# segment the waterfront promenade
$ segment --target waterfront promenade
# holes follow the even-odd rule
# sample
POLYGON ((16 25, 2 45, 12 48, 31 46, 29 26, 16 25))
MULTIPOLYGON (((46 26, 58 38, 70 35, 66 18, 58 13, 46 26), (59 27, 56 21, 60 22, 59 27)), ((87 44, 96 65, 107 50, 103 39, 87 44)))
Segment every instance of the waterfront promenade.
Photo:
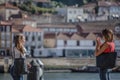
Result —
MULTIPOLYGON (((67 70, 71 68, 78 68, 84 66, 95 66, 96 65, 95 58, 27 58, 28 63, 29 62, 33 59, 40 59, 44 64, 45 69, 58 69, 59 71, 59 69, 63 70, 67 70)), ((12 60, 7 58, 3 59, 0 59, 0 66, 4 66, 4 70, 6 73, 8 69, 10 64, 12 63, 12 60)), ((120 58, 117 59, 117 64, 120 64, 120 58)))

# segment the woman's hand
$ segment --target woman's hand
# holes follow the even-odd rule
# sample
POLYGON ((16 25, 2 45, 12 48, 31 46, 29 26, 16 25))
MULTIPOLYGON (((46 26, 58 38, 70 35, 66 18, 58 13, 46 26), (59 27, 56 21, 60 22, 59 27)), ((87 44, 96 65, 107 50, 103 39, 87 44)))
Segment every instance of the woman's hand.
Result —
POLYGON ((28 69, 31 68, 31 64, 28 63, 27 65, 28 69))
POLYGON ((96 53, 95 56, 99 56, 100 55, 96 53))
POLYGON ((102 38, 98 37, 96 39, 96 47, 95 52, 95 56, 98 56, 98 53, 97 53, 100 49, 101 43, 101 39, 102 38))
POLYGON ((97 45, 101 45, 101 38, 99 37, 97 37, 96 40, 97 45))
POLYGON ((103 44, 103 46, 100 48, 99 49, 97 48, 95 52, 95 56, 98 56, 105 51, 105 49, 107 49, 110 46, 106 43, 103 44), (97 49, 98 49, 98 50, 97 49))

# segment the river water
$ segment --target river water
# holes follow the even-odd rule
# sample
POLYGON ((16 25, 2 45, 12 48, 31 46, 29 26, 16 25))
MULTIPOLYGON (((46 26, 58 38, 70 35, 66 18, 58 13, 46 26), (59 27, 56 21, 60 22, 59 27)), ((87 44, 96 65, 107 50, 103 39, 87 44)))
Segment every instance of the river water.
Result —
MULTIPOLYGON (((44 73, 44 80, 99 80, 99 76, 98 73, 44 73)), ((12 79, 10 75, 11 74, 0 74, 0 80, 12 80, 12 79)), ((120 80, 120 73, 112 73, 110 74, 111 80, 120 80)))

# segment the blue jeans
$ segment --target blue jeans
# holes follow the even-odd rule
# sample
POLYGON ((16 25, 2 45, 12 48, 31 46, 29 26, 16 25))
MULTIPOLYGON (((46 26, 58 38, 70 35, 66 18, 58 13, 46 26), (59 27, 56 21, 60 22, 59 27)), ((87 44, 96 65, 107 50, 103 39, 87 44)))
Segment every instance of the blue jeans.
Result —
POLYGON ((11 66, 10 71, 11 77, 12 75, 13 80, 24 80, 24 76, 22 74, 16 75, 16 73, 14 73, 14 66, 11 66))
POLYGON ((100 68, 99 71, 100 80, 110 80, 109 75, 108 69, 104 69, 100 68))

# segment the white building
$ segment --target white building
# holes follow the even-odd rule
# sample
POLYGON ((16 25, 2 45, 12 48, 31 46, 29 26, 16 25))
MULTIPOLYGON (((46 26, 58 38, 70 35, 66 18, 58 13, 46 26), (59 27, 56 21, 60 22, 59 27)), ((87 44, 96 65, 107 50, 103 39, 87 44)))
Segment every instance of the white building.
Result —
POLYGON ((12 45, 12 24, 7 22, 0 21, 0 56, 10 56, 11 55, 12 45))
POLYGON ((32 57, 38 57, 42 56, 42 49, 43 43, 42 45, 43 41, 42 43, 43 39, 43 34, 42 30, 35 28, 34 28, 30 26, 25 26, 21 27, 21 29, 16 29, 18 30, 13 29, 13 38, 14 40, 14 35, 18 34, 19 33, 23 33, 25 35, 26 41, 25 46, 28 52, 28 55, 30 53, 32 57))
POLYGON ((1 20, 9 20, 10 16, 13 14, 19 14, 19 10, 20 12, 19 8, 8 3, 3 3, 5 4, 1 4, 0 7, 0 16, 1 20))
POLYGON ((61 43, 61 40, 60 43, 57 43, 58 38, 57 37, 59 33, 66 33, 70 34, 77 33, 78 32, 76 26, 72 24, 40 24, 42 25, 38 25, 38 28, 42 29, 44 32, 44 52, 43 52, 45 56, 63 56, 63 51, 61 49, 57 49, 60 48, 56 46, 60 44, 61 46, 63 44, 64 46, 64 43, 61 43))
POLYGON ((23 3, 29 0, 2 0, 0 1, 4 3, 7 2, 14 2, 22 4, 23 3))
POLYGON ((120 17, 120 7, 119 3, 114 2, 102 1, 98 1, 98 4, 94 3, 90 3, 82 6, 83 9, 85 14, 88 14, 88 16, 86 20, 89 21, 102 21, 115 19, 119 19, 120 17))
MULTIPOLYGON (((92 57, 93 57, 93 55, 95 47, 94 41, 92 38, 92 40, 89 39, 88 41, 85 37, 84 39, 81 35, 75 33, 70 37, 65 34, 62 34, 62 33, 58 35, 57 38, 56 48, 57 50, 61 50, 63 52, 61 54, 66 57, 89 57, 87 56, 92 57)), ((93 36, 88 35, 88 38, 92 37, 93 38, 93 36)))
POLYGON ((42 43, 43 37, 42 39, 43 34, 41 30, 36 28, 33 28, 29 26, 25 26, 23 29, 23 34, 25 35, 26 39, 26 44, 25 45, 29 52, 30 49, 30 52, 33 57, 37 57, 42 56, 42 43))
POLYGON ((98 12, 98 16, 101 15, 107 18, 104 20, 115 19, 119 19, 120 17, 120 5, 118 3, 114 2, 106 2, 108 1, 104 2, 106 1, 100 1, 102 2, 98 2, 99 9, 98 12))
POLYGON ((75 7, 67 7, 63 8, 56 8, 56 10, 58 13, 58 15, 61 15, 66 17, 66 22, 69 22, 67 23, 72 22, 76 22, 85 21, 87 19, 88 15, 84 13, 83 8, 75 7))

